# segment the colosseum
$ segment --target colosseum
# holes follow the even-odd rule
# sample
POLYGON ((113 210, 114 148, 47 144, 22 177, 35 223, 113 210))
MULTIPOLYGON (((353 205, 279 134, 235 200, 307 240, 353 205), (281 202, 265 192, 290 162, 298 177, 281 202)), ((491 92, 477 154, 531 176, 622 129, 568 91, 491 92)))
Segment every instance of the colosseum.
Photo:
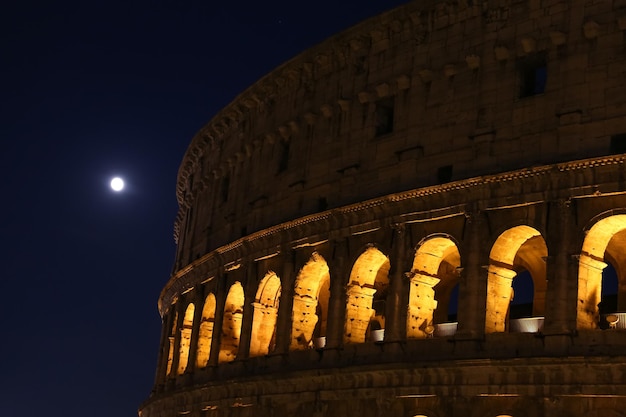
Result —
POLYGON ((180 209, 175 222, 176 256, 173 272, 158 301, 163 323, 154 389, 139 411, 141 417, 224 417, 337 416, 460 417, 626 416, 626 21, 626 0, 416 0, 360 23, 289 60, 240 94, 193 137, 180 167, 176 191, 180 209))

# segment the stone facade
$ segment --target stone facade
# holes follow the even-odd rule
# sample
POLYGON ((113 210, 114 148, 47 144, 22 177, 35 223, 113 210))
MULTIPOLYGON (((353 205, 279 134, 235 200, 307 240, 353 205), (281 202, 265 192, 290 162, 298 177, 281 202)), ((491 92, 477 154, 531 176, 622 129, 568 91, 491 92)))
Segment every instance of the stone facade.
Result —
POLYGON ((174 271, 158 302, 164 325, 154 390, 139 412, 142 417, 205 416, 444 416, 626 416, 626 225, 626 0, 476 0, 472 1, 416 1, 373 18, 302 53, 250 87, 212 119, 193 139, 178 174, 177 195, 180 208, 174 229, 178 247, 174 271))

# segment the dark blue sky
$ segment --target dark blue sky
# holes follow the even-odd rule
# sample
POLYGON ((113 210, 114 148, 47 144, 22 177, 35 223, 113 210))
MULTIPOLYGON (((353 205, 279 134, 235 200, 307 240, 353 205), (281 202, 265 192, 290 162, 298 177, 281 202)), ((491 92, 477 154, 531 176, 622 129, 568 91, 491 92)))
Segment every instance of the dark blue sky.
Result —
POLYGON ((176 212, 175 183, 179 162, 193 135, 211 116, 261 76, 302 50, 363 19, 407 1, 322 0, 310 3, 287 1, 261 2, 234 1, 222 4, 209 1, 40 1, 24 1, 4 5, 0 14, 0 173, 3 179, 0 272, 0 322, 2 326, 0 396, 0 416, 131 417, 152 388, 160 330, 156 301, 171 271, 175 249, 171 231, 176 212), (113 175, 122 175, 129 185, 124 193, 113 194, 107 184, 113 175))

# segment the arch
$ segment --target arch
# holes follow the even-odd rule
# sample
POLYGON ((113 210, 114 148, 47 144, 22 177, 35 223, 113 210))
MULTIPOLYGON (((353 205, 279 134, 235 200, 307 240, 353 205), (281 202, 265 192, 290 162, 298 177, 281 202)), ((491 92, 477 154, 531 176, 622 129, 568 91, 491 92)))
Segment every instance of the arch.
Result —
POLYGON ((175 340, 176 331, 178 318, 178 312, 174 311, 172 325, 170 334, 168 338, 169 343, 168 352, 166 371, 166 375, 170 375, 172 372, 172 368, 174 356, 175 340))
POLYGON ((407 318, 407 338, 424 338, 433 333, 429 327, 437 323, 443 323, 448 321, 449 304, 453 290, 458 283, 458 269, 460 265, 460 254, 456 243, 448 236, 432 236, 422 241, 417 249, 410 274, 410 283, 408 313, 407 318))
POLYGON ((542 316, 545 308, 545 296, 547 284, 545 260, 548 254, 546 244, 540 232, 530 226, 520 225, 509 229, 500 234, 491 249, 488 270, 485 329, 485 333, 504 332, 507 327, 507 320, 511 303, 514 296, 512 284, 517 274, 523 271, 529 271, 534 286, 532 316, 542 316))
POLYGON ((199 331, 199 334, 197 350, 196 365, 197 368, 205 368, 208 363, 212 343, 216 306, 216 301, 215 296, 211 293, 209 293, 205 300, 203 308, 199 331))
POLYGON ((184 373, 187 368, 190 348, 194 314, 195 310, 195 307, 193 303, 189 303, 185 312, 181 329, 180 334, 179 360, 178 363, 177 374, 180 375, 184 373))
POLYGON ((344 327, 344 343, 364 343, 370 326, 377 329, 384 329, 385 321, 385 300, 389 283, 389 275, 390 263, 388 257, 373 246, 366 249, 358 258, 353 266, 347 288, 346 319, 344 327))
POLYGON ((602 299, 602 273, 609 263, 614 267, 618 282, 617 295, 617 310, 626 312, 626 252, 623 248, 626 244, 626 214, 617 214, 599 220, 589 229, 583 242, 582 250, 579 260, 578 285, 577 329, 593 329, 598 328, 600 321, 599 303, 602 299))
POLYGON ((218 363, 228 362, 234 360, 238 353, 241 330, 244 305, 244 291, 241 283, 236 281, 230 288, 226 298, 222 323, 221 334, 221 340, 218 363))
POLYGON ((251 337, 250 352, 250 357, 268 354, 273 348, 279 304, 279 300, 281 292, 281 282, 279 277, 274 272, 269 271, 259 284, 257 292, 253 304, 254 312, 251 337))
POLYGON ((290 350, 299 350, 306 349, 312 346, 314 337, 325 337, 326 331, 328 304, 330 293, 330 278, 328 265, 322 256, 314 252, 309 260, 300 271, 296 279, 293 303, 292 322, 291 341, 290 350))

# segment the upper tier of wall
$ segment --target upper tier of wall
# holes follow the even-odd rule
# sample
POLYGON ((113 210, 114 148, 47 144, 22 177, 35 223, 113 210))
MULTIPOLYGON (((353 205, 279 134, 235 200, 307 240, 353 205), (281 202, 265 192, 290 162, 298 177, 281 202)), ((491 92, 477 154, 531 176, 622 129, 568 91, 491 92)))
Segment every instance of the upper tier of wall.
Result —
POLYGON ((179 171, 177 193, 180 208, 174 231, 179 245, 175 271, 212 250, 258 230, 310 214, 401 191, 488 174, 623 151, 622 133, 626 132, 626 118, 623 73, 626 68, 624 32, 626 21, 616 10, 621 2, 531 2, 501 1, 499 7, 492 7, 486 2, 453 2, 416 1, 372 18, 302 53, 255 83, 213 118, 193 139, 179 171))

